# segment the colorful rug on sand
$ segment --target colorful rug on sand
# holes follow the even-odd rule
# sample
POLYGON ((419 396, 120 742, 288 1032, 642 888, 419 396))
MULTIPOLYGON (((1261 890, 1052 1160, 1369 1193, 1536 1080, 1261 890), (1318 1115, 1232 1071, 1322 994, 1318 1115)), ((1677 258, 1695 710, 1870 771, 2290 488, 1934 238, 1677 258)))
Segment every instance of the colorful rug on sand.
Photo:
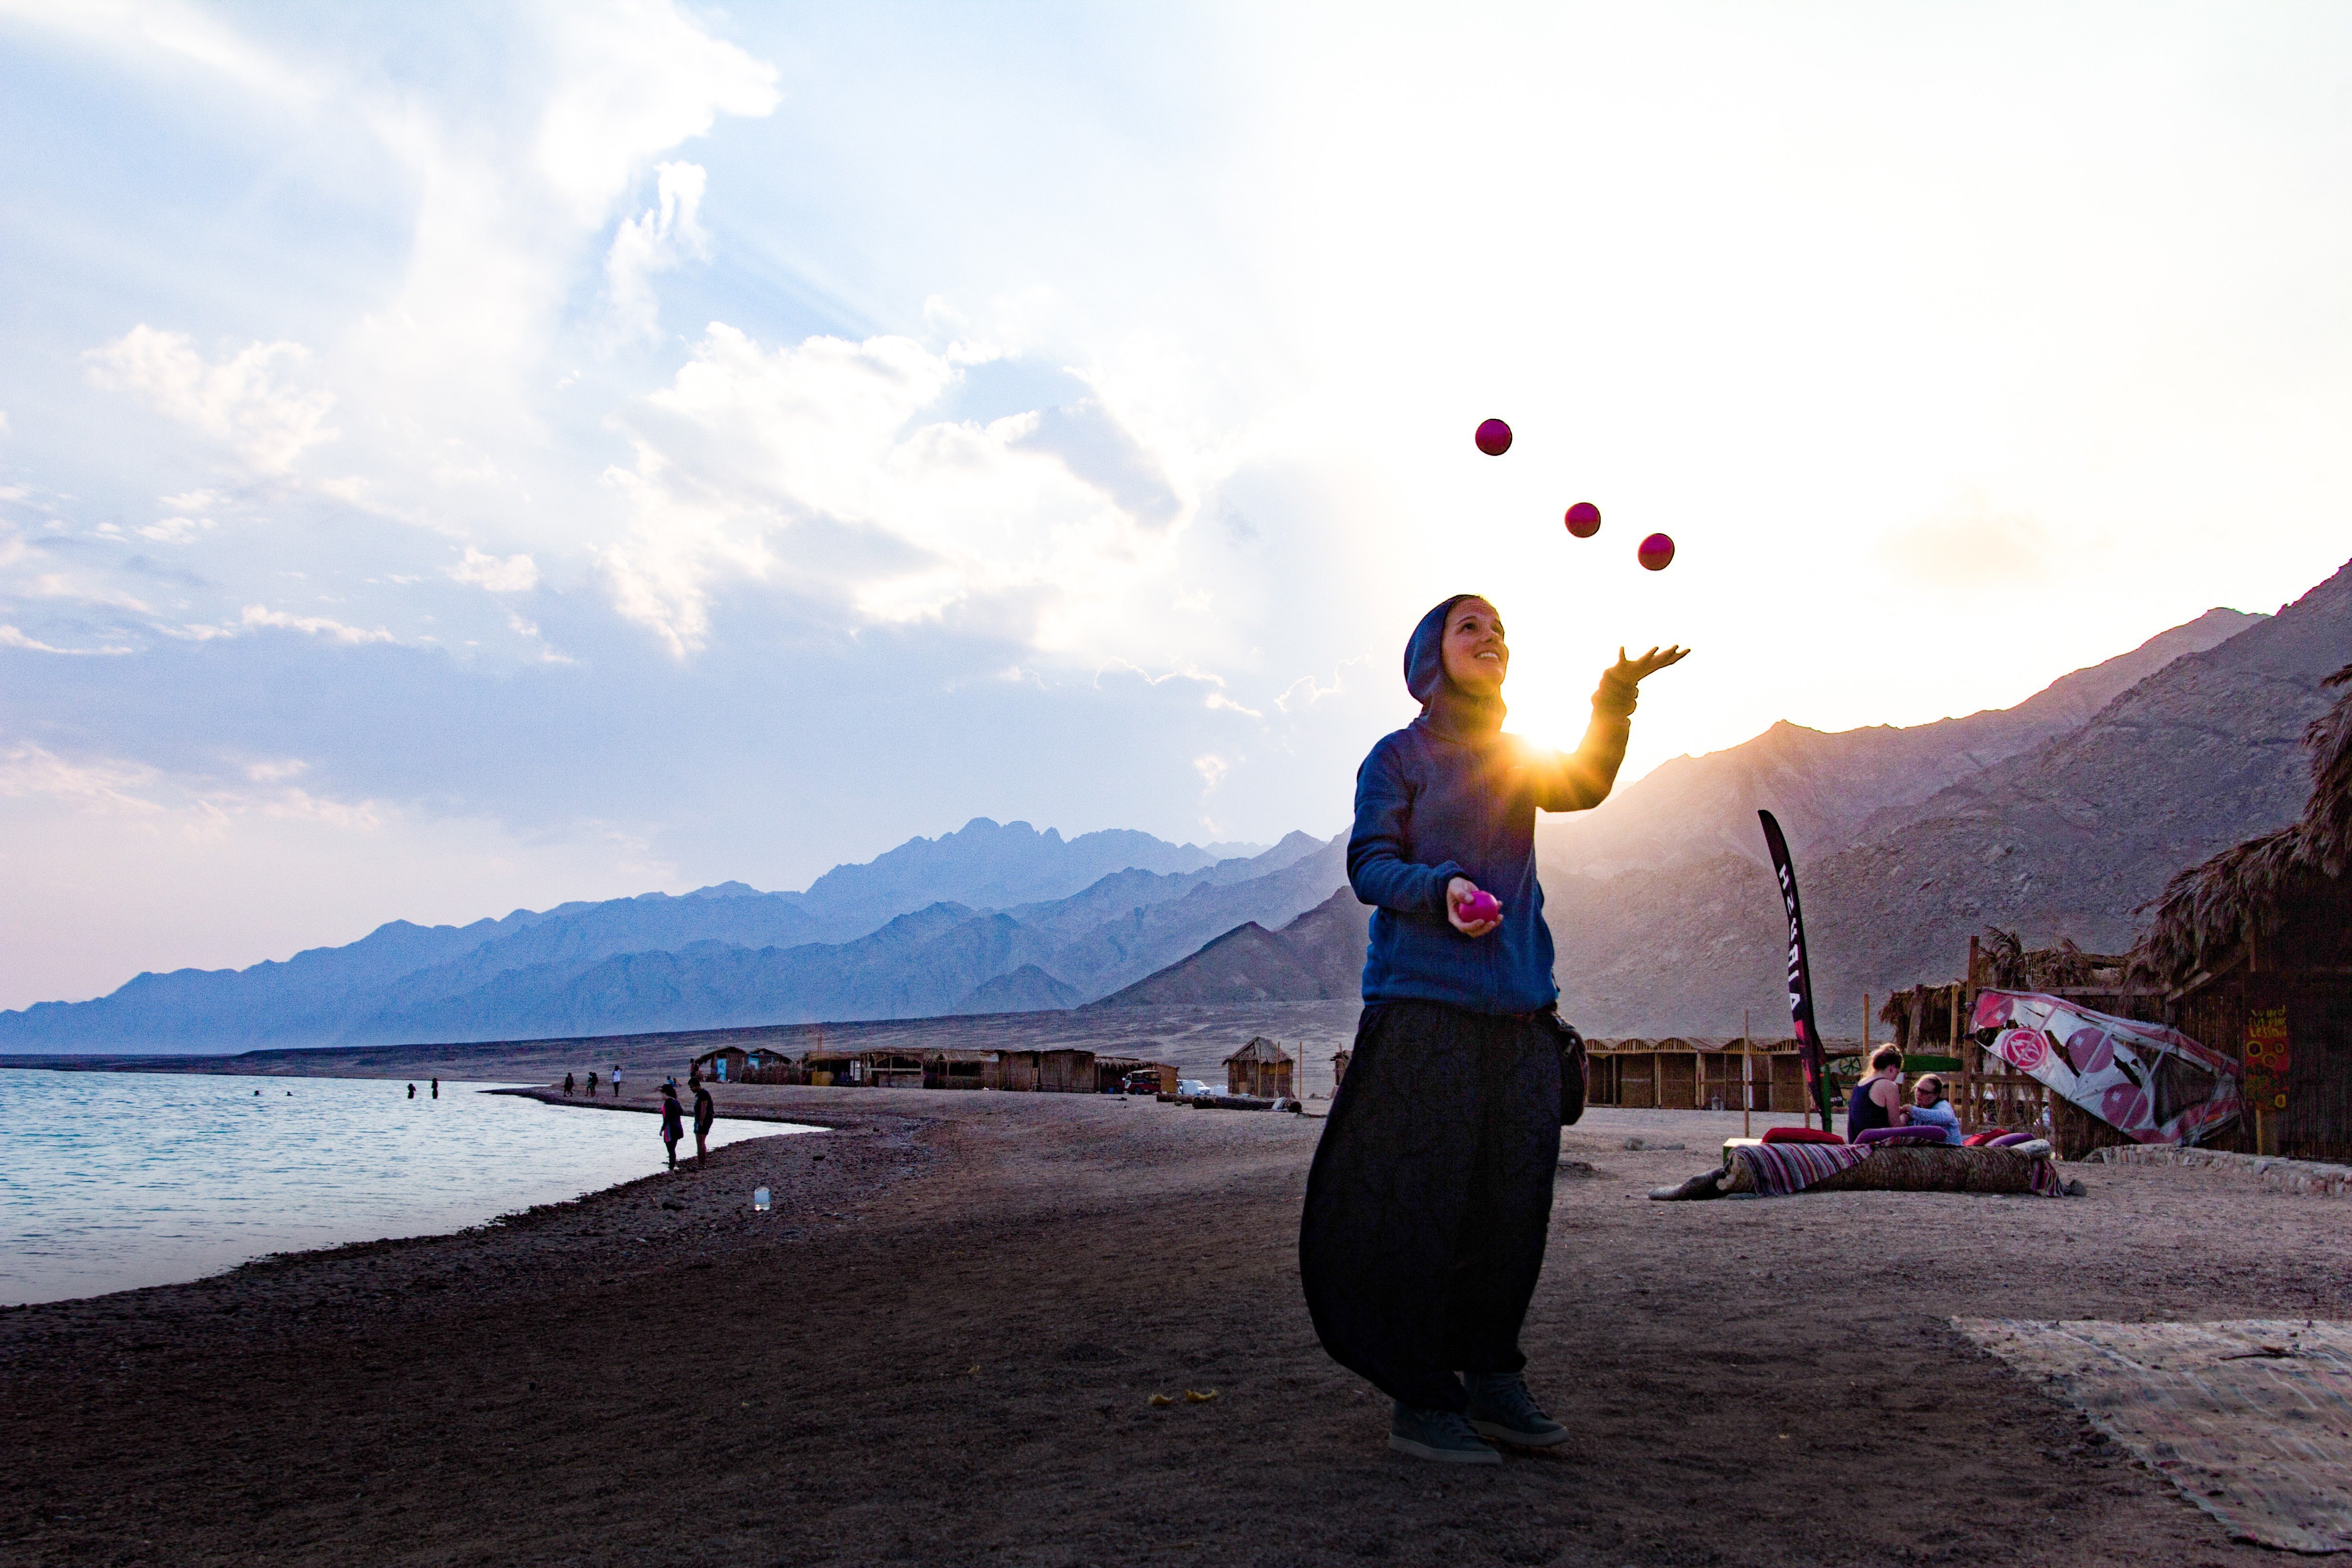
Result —
POLYGON ((1730 1149, 1721 1191, 1774 1196, 1828 1191, 1907 1191, 2063 1195, 2063 1178, 2050 1159, 2022 1156, 2006 1149, 1941 1146, 1878 1146, 1874 1148, 1801 1143, 1738 1145, 1730 1149))
POLYGON ((2076 1408, 2240 1538, 2303 1553, 2352 1552, 2352 1325, 2305 1320, 2154 1323, 1953 1319, 1958 1331, 2076 1408))

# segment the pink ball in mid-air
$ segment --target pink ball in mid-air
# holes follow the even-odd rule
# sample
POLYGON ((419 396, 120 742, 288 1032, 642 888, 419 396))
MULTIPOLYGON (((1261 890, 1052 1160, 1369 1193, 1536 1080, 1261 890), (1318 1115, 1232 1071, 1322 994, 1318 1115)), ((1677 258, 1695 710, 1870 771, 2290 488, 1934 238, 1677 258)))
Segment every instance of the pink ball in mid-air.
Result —
POLYGON ((1569 532, 1579 539, 1591 538, 1599 531, 1601 521, 1600 508, 1589 501, 1580 501, 1570 506, 1565 513, 1565 524, 1569 532))
POLYGON ((1498 457, 1507 452, 1512 443, 1513 436, 1509 425, 1498 418, 1487 418, 1477 426, 1475 437, 1477 447, 1486 456, 1498 457))
POLYGON ((1643 540, 1637 550, 1637 560, 1643 568, 1654 572, 1664 570, 1674 558, 1675 548, 1671 537, 1664 533, 1654 533, 1643 540))
POLYGON ((1490 893, 1481 889, 1464 899, 1459 907, 1461 917, 1465 922, 1475 923, 1495 920, 1500 914, 1500 904, 1490 893))

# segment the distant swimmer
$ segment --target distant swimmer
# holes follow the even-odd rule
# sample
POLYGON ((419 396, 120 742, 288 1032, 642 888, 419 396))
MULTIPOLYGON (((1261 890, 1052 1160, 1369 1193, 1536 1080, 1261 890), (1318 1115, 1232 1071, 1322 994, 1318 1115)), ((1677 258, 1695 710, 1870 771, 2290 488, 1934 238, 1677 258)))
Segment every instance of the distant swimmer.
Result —
POLYGON ((406 1085, 407 1098, 413 1100, 416 1096, 415 1085, 412 1082, 406 1085))
POLYGON ((438 1080, 436 1076, 431 1079, 431 1098, 437 1100, 438 1096, 438 1080))
POLYGON ((697 1165, 707 1162, 707 1137, 715 1120, 715 1105, 708 1087, 698 1081, 694 1086, 694 1104, 693 1123, 697 1144, 697 1165))
POLYGON ((677 1099, 675 1085, 666 1083, 662 1088, 661 1124, 660 1133, 668 1152, 668 1169, 676 1170, 676 1148, 683 1134, 683 1112, 677 1099))

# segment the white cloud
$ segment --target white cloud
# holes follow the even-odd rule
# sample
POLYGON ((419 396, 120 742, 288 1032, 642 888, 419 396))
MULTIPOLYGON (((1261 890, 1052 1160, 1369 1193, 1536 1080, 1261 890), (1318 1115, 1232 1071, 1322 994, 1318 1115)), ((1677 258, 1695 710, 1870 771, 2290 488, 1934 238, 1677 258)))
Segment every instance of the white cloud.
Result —
POLYGON ((853 342, 824 336, 768 352, 737 329, 714 321, 670 385, 645 400, 635 465, 605 473, 635 517, 631 536, 602 556, 616 605, 681 654, 700 647, 708 633, 709 595, 729 578, 782 582, 840 598, 867 620, 904 623, 984 598, 1034 600, 1024 634, 1044 644, 1067 643, 1054 605, 1093 602, 1166 560, 1173 521, 1182 509, 1160 460, 1093 399, 1073 411, 1039 410, 987 422, 919 421, 963 376, 958 362, 899 336, 853 342))
POLYGON ((202 535, 216 528, 215 521, 208 517, 197 518, 175 515, 163 519, 155 523, 139 527, 134 531, 141 536, 155 542, 183 545, 190 543, 202 535))
POLYGON ((698 208, 707 185, 707 172, 699 165, 680 162, 657 164, 657 206, 620 223, 606 258, 607 292, 616 340, 659 338, 658 304, 651 285, 652 274, 677 267, 683 260, 708 257, 708 237, 698 224, 698 208))
POLYGON ((563 7, 556 32, 562 82, 540 118, 535 159, 539 171, 563 200, 575 221, 599 225, 629 184, 646 154, 709 133, 719 113, 762 118, 777 105, 776 70, 732 44, 711 37, 667 0, 620 0, 616 3, 563 7))
POLYGON ((112 760, 74 763, 36 744, 23 743, 0 752, 0 796, 17 798, 47 796, 89 809, 151 815, 163 809, 152 801, 131 791, 153 786, 161 775, 145 764, 112 760))
POLYGON ((246 627, 274 627, 299 631, 345 645, 397 641, 392 633, 382 628, 368 630, 354 627, 325 617, 298 616, 283 612, 275 612, 257 605, 244 607, 240 622, 246 627))
POLYGON ((468 544, 459 563, 449 569, 449 574, 457 581, 476 585, 496 594, 527 593, 537 587, 541 574, 531 556, 525 552, 503 559, 486 553, 468 544))
POLYGON ((264 473, 286 473, 306 447, 340 434, 323 424, 334 400, 328 392, 308 391, 282 383, 280 371, 309 359, 310 351, 293 342, 255 342, 222 363, 207 364, 186 334, 156 330, 142 323, 121 338, 89 353, 91 380, 100 387, 133 393, 167 416, 227 442, 251 467, 264 473))
POLYGON ((32 638, 12 625, 0 624, 0 647, 15 647, 22 650, 69 656, 110 656, 126 655, 135 651, 129 647, 109 646, 93 648, 73 648, 56 647, 32 638))
POLYGON ((1208 753, 1194 759, 1193 765, 1203 780, 1204 794, 1213 792, 1231 770, 1233 764, 1226 759, 1215 753, 1208 753))

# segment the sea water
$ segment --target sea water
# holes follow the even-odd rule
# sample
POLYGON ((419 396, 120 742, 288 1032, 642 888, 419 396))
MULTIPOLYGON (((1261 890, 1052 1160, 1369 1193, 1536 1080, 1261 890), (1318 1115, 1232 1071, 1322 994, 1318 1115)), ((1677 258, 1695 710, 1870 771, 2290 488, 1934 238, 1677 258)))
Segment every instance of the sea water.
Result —
MULTIPOLYGON (((533 1205, 559 1201, 662 1171, 667 1162, 655 1115, 562 1108, 445 1079, 437 1100, 421 1078, 410 1100, 404 1080, 0 1069, 0 1305, 52 1300, 195 1279, 270 1253, 455 1230, 533 1205)), ((720 1119, 711 1130, 710 1145, 813 1128, 720 1119)))

